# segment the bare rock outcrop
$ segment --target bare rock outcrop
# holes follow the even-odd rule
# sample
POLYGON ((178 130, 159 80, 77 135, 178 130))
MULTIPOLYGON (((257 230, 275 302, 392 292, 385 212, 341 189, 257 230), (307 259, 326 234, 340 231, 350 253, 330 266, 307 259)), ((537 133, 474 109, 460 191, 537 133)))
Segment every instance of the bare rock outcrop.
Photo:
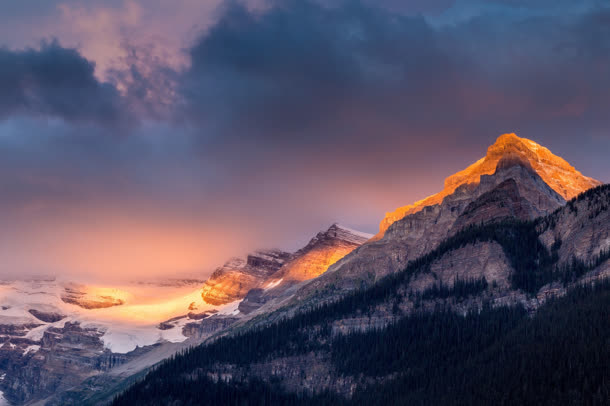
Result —
POLYGON ((232 302, 242 298, 252 289, 258 288, 267 278, 281 268, 284 263, 291 258, 291 254, 278 250, 266 250, 252 253, 245 258, 232 258, 221 267, 216 270, 206 282, 203 288, 202 295, 204 301, 213 305, 220 305, 232 302))
POLYGON ((119 293, 111 290, 102 292, 94 290, 93 291, 87 286, 73 283, 69 283, 64 287, 64 291, 60 298, 66 303, 73 304, 86 309, 98 309, 124 305, 124 300, 116 295, 111 294, 114 293, 119 293))
POLYGON ((540 239, 549 250, 555 249, 559 256, 559 263, 566 263, 574 259, 589 263, 602 253, 610 250, 610 210, 610 186, 605 185, 589 191, 579 198, 570 202, 567 206, 558 211, 541 225, 541 234, 540 239))
POLYGON ((323 291, 332 296, 338 296, 348 290, 371 284, 383 277, 404 268, 411 261, 433 250, 444 240, 468 225, 500 220, 510 217, 526 220, 550 213, 565 204, 564 199, 547 185, 527 161, 512 153, 501 159, 494 161, 499 165, 491 175, 482 175, 477 183, 462 184, 451 194, 445 197, 441 204, 426 207, 395 222, 388 228, 381 239, 369 241, 330 267, 328 271, 299 290, 294 300, 302 301, 323 291), (333 286, 334 290, 329 290, 327 286, 333 286))
POLYGON ((472 280, 484 277, 487 281, 503 289, 507 289, 511 286, 509 280, 512 270, 510 263, 501 246, 494 242, 483 242, 475 244, 470 244, 458 249, 448 252, 439 259, 433 262, 430 268, 430 272, 418 275, 409 285, 409 289, 415 292, 420 292, 436 284, 441 283, 445 286, 452 287, 456 279, 467 280, 472 280))
POLYGON ((334 223, 328 230, 319 233, 304 247, 296 252, 290 260, 276 272, 267 279, 261 288, 251 290, 240 304, 238 309, 247 315, 270 301, 274 301, 276 305, 292 296, 300 283, 317 277, 325 272, 333 264, 370 239, 372 235, 356 231, 334 223))
POLYGON ((411 205, 401 207, 392 212, 388 212, 380 224, 380 231, 375 238, 379 239, 383 236, 390 225, 406 216, 417 212, 428 206, 440 204, 444 198, 455 192, 458 187, 467 184, 478 184, 480 179, 484 175, 490 175, 495 172, 499 161, 507 155, 515 155, 528 162, 531 167, 542 179, 548 185, 565 200, 571 199, 587 189, 600 185, 599 181, 583 175, 562 158, 555 155, 548 149, 528 139, 518 137, 513 133, 501 135, 494 144, 488 148, 486 156, 463 170, 447 178, 442 191, 426 198, 411 205))

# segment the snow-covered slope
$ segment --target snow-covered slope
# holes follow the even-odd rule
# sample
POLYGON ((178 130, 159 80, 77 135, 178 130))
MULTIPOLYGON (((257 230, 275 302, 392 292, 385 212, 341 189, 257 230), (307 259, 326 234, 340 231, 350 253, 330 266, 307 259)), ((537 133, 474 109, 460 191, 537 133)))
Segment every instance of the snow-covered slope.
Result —
POLYGON ((193 336, 189 334, 189 323, 205 321, 210 325, 223 325, 238 314, 238 301, 216 306, 203 302, 201 282, 148 284, 136 283, 112 287, 87 285, 48 278, 0 281, 0 378, 0 395, 9 401, 18 404, 43 399, 81 388, 85 380, 95 377, 103 380, 112 375, 117 368, 125 366, 133 374, 182 349, 200 343, 204 335, 193 336))
MULTIPOLYGON (((96 297, 103 297, 109 302, 121 302, 120 305, 96 308, 87 308, 73 302, 68 303, 64 300, 67 290, 73 290, 74 284, 50 279, 40 279, 5 281, 0 284, 0 326, 13 326, 24 334, 18 335, 35 342, 41 341, 46 330, 53 328, 63 328, 66 323, 78 323, 82 329, 94 329, 102 333, 101 338, 104 347, 115 353, 126 353, 134 350, 138 347, 148 346, 162 341, 177 342, 183 341, 187 338, 182 334, 182 328, 189 320, 185 317, 173 324, 173 328, 160 329, 159 324, 169 319, 183 316, 195 309, 200 312, 208 310, 222 311, 226 309, 234 310, 238 304, 215 306, 205 303, 201 297, 201 289, 194 286, 185 286, 180 288, 132 285, 111 288, 79 285, 83 297, 89 298, 89 303, 96 297)), ((6 335, 7 342, 11 335, 6 335)))

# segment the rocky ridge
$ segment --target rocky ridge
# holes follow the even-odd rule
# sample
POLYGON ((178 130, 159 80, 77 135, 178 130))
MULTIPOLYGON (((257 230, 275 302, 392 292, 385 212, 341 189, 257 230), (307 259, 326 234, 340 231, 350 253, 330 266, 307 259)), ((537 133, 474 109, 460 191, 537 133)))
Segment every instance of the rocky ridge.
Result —
MULTIPOLYGON (((354 292, 327 306, 317 306, 293 319, 267 317, 280 323, 267 329, 260 328, 248 334, 233 337, 240 345, 245 342, 262 344, 258 333, 271 340, 277 333, 283 338, 262 351, 262 355, 244 355, 250 362, 230 362, 233 357, 217 356, 203 366, 197 362, 193 365, 214 381, 246 382, 256 378, 289 392, 310 394, 326 390, 349 399, 358 390, 366 390, 368 385, 391 382, 397 376, 391 372, 364 374, 337 369, 337 360, 332 358, 335 347, 344 343, 341 336, 358 331, 381 331, 391 324, 397 325, 403 317, 439 309, 450 309, 462 315, 476 309, 521 305, 532 316, 550 298, 564 295, 577 285, 610 278, 610 254, 607 232, 610 227, 608 208, 610 204, 610 184, 592 189, 549 214, 533 219, 505 218, 467 227, 411 263, 408 267, 385 277, 369 288, 354 292), (526 272, 540 278, 533 288, 515 278, 522 264, 523 257, 528 260, 526 272), (570 278, 566 278, 564 264, 573 262, 570 257, 581 263, 570 269, 570 278)), ((352 348, 365 354, 368 348, 352 348)), ((502 181, 498 187, 507 187, 502 181)), ((389 339, 398 339, 390 334, 389 339)))
POLYGON ((203 287, 202 295, 204 302, 214 305, 219 305, 229 303, 242 298, 252 289, 260 287, 263 282, 271 275, 281 268, 284 263, 291 258, 291 254, 279 250, 256 251, 245 258, 236 257, 229 260, 221 267, 215 270, 203 287))
POLYGON ((321 275, 333 264, 370 239, 372 235, 359 232, 334 223, 327 231, 318 233, 306 246, 294 253, 291 260, 270 276, 261 288, 250 290, 244 299, 239 305, 239 309, 243 314, 248 314, 265 306, 262 311, 268 311, 291 298, 299 285, 321 275))
POLYGON ((398 208, 394 212, 388 212, 380 224, 380 230, 375 238, 380 239, 384 234, 390 225, 406 216, 417 212, 428 206, 440 204, 444 198, 454 193, 460 186, 469 184, 474 185, 478 184, 481 176, 494 174, 500 160, 510 154, 518 156, 525 160, 542 179, 548 185, 565 200, 571 199, 587 189, 600 185, 599 181, 583 175, 562 158, 555 155, 548 149, 528 139, 519 137, 513 133, 501 135, 494 144, 488 148, 486 156, 459 172, 447 178, 442 191, 412 204, 398 208))
POLYGON ((551 213, 566 203, 564 198, 547 185, 531 164, 526 155, 515 154, 512 148, 506 148, 506 155, 495 160, 496 167, 490 175, 481 175, 475 183, 464 183, 457 187, 453 193, 444 197, 441 203, 426 207, 395 222, 389 226, 382 238, 369 241, 330 267, 326 273, 302 288, 295 296, 294 305, 306 303, 308 297, 327 300, 339 297, 347 291, 360 287, 363 283, 369 285, 383 277, 406 267, 409 262, 434 249, 444 240, 453 235, 465 226, 508 218, 517 218, 523 220, 529 220, 551 213), (325 287, 331 285, 335 288, 330 293, 325 287), (323 299, 320 295, 320 291, 325 291, 323 299))

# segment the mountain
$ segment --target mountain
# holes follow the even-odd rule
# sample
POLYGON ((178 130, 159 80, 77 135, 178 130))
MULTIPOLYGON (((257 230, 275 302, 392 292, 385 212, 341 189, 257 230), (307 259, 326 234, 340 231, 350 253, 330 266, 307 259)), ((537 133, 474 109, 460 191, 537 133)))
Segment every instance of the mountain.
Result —
POLYGON ((328 267, 339 260, 372 237, 372 235, 360 232, 334 223, 328 230, 319 233, 304 247, 292 254, 278 250, 257 251, 244 258, 232 258, 221 267, 217 269, 205 283, 202 293, 203 300, 208 304, 219 305, 246 298, 240 305, 239 310, 247 314, 263 303, 254 304, 258 300, 267 301, 270 297, 274 296, 301 282, 315 278, 326 271, 328 267))
POLYGON ((333 263, 369 239, 369 235, 335 224, 327 230, 319 233, 304 247, 292 254, 278 250, 258 250, 242 258, 232 258, 219 268, 201 285, 198 279, 143 281, 120 287, 93 286, 48 278, 0 281, 0 377, 0 392, 17 405, 36 401, 49 405, 80 404, 84 400, 115 386, 120 387, 133 376, 177 352, 201 343, 212 335, 250 318, 263 303, 242 305, 244 296, 254 297, 254 292, 265 292, 259 300, 270 301, 264 308, 274 308, 279 298, 289 298, 291 290, 322 273, 333 263))
MULTIPOLYGON (((187 337, 182 335, 183 325, 177 324, 168 329, 162 330, 156 325, 161 321, 178 313, 186 313, 189 304, 205 305, 201 299, 199 286, 185 284, 178 288, 171 286, 130 285, 113 288, 80 284, 49 277, 0 281, 0 377, 0 389, 6 398, 16 404, 42 399, 80 385, 84 379, 110 371, 119 366, 149 354, 155 347, 162 346, 179 349, 187 337), (150 303, 149 297, 158 297, 157 301, 150 303)), ((152 363, 160 361, 161 357, 153 359, 152 363)), ((221 312, 222 308, 217 307, 215 311, 221 312)))
POLYGON ((486 157, 447 180, 443 192, 416 204, 381 225, 381 233, 354 249, 319 276, 286 288, 287 295, 273 293, 275 280, 283 284, 291 264, 290 260, 261 288, 252 290, 238 306, 247 316, 210 336, 206 343, 164 363, 116 400, 114 404, 185 404, 191 399, 221 403, 233 398, 256 404, 256 399, 272 399, 274 404, 405 404, 471 404, 475 403, 544 404, 603 404, 609 393, 608 370, 603 361, 610 356, 605 340, 610 332, 605 310, 609 296, 610 260, 610 188, 582 175, 563 160, 535 143, 511 134, 501 136, 488 150, 486 157), (473 378, 464 383, 464 373, 473 378))
POLYGON ((258 251, 248 255, 246 259, 236 257, 231 259, 221 267, 215 270, 211 276, 205 283, 202 293, 203 300, 207 303, 217 305, 229 303, 242 298, 252 289, 257 288, 272 274, 282 267, 286 260, 290 260, 291 254, 278 250, 269 250, 265 251, 258 251))
POLYGON ((565 204, 565 198, 600 184, 600 182, 582 175, 564 160, 554 155, 547 149, 531 141, 512 134, 504 134, 488 150, 486 156, 464 170, 446 179, 444 191, 409 207, 404 216, 390 223, 388 215, 382 222, 382 232, 329 268, 326 273, 301 289, 295 296, 294 306, 306 307, 319 300, 332 300, 363 284, 370 285, 383 277, 407 266, 409 262, 434 249, 443 241, 467 225, 509 217, 532 219, 550 213, 565 204))
POLYGON ((467 226, 403 269, 380 279, 377 283, 288 318, 232 335, 224 336, 168 360, 114 400, 113 406, 211 403, 310 405, 427 404, 467 405, 472 404, 606 404, 610 393, 607 339, 610 333, 607 309, 610 304, 610 213, 610 185, 593 188, 551 213, 530 221, 504 217, 498 221, 467 226))
POLYGON ((291 298, 297 287, 302 285, 302 282, 311 280, 321 275, 333 264, 370 239, 372 235, 356 231, 334 223, 328 230, 319 233, 304 247, 293 254, 292 258, 277 271, 270 276, 262 288, 250 290, 239 306, 239 310, 246 315, 266 305, 262 311, 269 311, 273 307, 278 307, 282 302, 291 298))
MULTIPOLYGON (((391 390, 402 395, 396 398, 417 404, 446 403, 441 377, 456 388, 460 373, 452 373, 460 363, 469 362, 469 371, 487 370, 484 357, 506 357, 495 352, 498 346, 516 345, 509 335, 528 328, 526 314, 537 315, 532 329, 540 327, 549 339, 574 340, 575 329, 562 336, 546 330, 547 313, 553 313, 555 297, 577 297, 583 310, 607 300, 603 281, 610 277, 610 188, 582 174, 547 149, 513 134, 502 135, 488 150, 486 157, 446 180, 444 191, 383 219, 380 233, 375 237, 335 224, 313 237, 305 247, 291 254, 280 250, 262 250, 225 262, 204 284, 153 304, 139 304, 136 289, 101 288, 68 283, 6 283, 0 292, 12 302, 0 315, 0 377, 0 389, 11 402, 41 401, 50 404, 104 404, 143 375, 148 368, 171 356, 160 368, 117 400, 117 404, 159 396, 147 404, 188 404, 187 391, 179 394, 176 388, 194 388, 200 402, 220 403, 210 393, 196 392, 206 387, 216 395, 255 403, 258 394, 279 404, 342 403, 371 404, 368 392, 382 398, 391 390), (437 384, 438 399, 429 396, 415 376, 437 384), (602 286, 583 293, 578 287, 585 282, 602 286), (434 343, 447 351, 434 351, 434 343), (405 365, 413 365, 412 376, 405 365)), ((591 331, 593 350, 573 363, 582 369, 582 359, 604 360, 599 340, 607 330, 604 325, 591 331)), ((581 369, 573 380, 575 393, 582 394, 581 369)), ((589 332, 588 318, 573 324, 589 332)), ((606 387, 590 381, 603 395, 606 387)), ((533 339, 525 350, 536 348, 533 339)), ((564 321, 574 322, 571 312, 564 321)), ((163 289, 178 289, 172 283, 163 289)))
MULTIPOLYGON (((310 240, 306 246, 291 254, 287 258, 274 272, 270 272, 272 267, 265 267, 265 272, 255 271, 259 275, 264 275, 240 298, 233 303, 239 302, 234 313, 223 315, 218 315, 198 321, 192 321, 185 326, 185 335, 199 339, 205 339, 232 329, 240 328, 251 321, 274 311, 294 299, 295 293, 322 274, 333 264, 370 239, 373 235, 360 232, 334 223, 325 231, 319 233, 310 240)), ((214 286, 215 297, 228 297, 223 289, 228 288, 231 293, 236 283, 218 283, 218 281, 243 278, 244 272, 237 272, 230 266, 225 266, 214 273, 203 289, 205 301, 209 286, 214 286)), ((254 261, 250 264, 243 267, 251 274, 255 264, 260 264, 260 261, 254 261)))
POLYGON ((417 212, 428 206, 440 205, 444 198, 452 194, 462 185, 475 185, 479 183, 479 179, 484 175, 490 175, 496 172, 499 161, 509 155, 515 156, 527 163, 541 177, 543 181, 565 200, 571 199, 589 188, 600 185, 600 182, 583 175, 562 158, 555 155, 545 147, 539 145, 533 141, 519 137, 512 132, 499 137, 494 144, 489 147, 485 156, 463 170, 447 178, 442 191, 412 204, 398 208, 392 212, 388 212, 380 224, 380 231, 376 236, 377 240, 382 237, 390 225, 406 216, 417 212))

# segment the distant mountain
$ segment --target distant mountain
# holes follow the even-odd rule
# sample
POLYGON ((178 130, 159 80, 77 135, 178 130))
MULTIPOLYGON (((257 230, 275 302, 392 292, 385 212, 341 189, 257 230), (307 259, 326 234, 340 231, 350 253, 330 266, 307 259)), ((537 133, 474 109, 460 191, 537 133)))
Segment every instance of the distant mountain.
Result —
POLYGON ((292 297, 298 287, 303 285, 303 282, 308 281, 321 275, 333 264, 370 239, 372 235, 356 231, 334 223, 328 230, 319 233, 304 247, 293 254, 290 260, 277 271, 269 276, 261 288, 250 290, 239 306, 241 313, 248 314, 262 308, 263 312, 279 306, 292 297))
POLYGON ((252 289, 257 288, 272 274, 282 267, 285 262, 291 258, 291 254, 278 250, 269 250, 265 251, 258 251, 248 255, 245 259, 237 257, 231 259, 221 267, 215 270, 211 276, 205 283, 202 293, 203 300, 209 304, 218 305, 229 303, 242 298, 252 289))
POLYGON ((274 308, 294 292, 295 287, 322 273, 333 263, 373 236, 335 224, 325 231, 318 233, 306 246, 294 253, 277 250, 260 250, 241 258, 232 258, 214 272, 203 284, 198 279, 180 279, 139 281, 122 288, 98 287, 46 278, 29 280, 15 280, 0 282, 0 377, 0 392, 16 404, 38 401, 48 404, 80 404, 85 399, 109 389, 176 352, 200 343, 212 335, 255 316, 257 308, 269 301, 261 312, 274 308), (154 296, 156 301, 138 302, 136 296, 154 296), (242 301, 247 294, 250 299, 257 297, 260 302, 242 301), (167 295, 174 291, 175 295, 156 299, 157 294, 167 295))
POLYGON ((231 259, 215 271, 205 283, 202 293, 202 297, 206 303, 217 305, 229 303, 247 297, 245 303, 240 304, 240 311, 249 312, 253 310, 255 297, 272 296, 298 283, 312 279, 325 272, 328 267, 349 253, 373 236, 334 223, 328 230, 319 233, 304 247, 294 253, 289 253, 278 250, 261 250, 248 255, 245 259, 236 257, 231 259), (269 290, 273 291, 264 296, 269 290))

